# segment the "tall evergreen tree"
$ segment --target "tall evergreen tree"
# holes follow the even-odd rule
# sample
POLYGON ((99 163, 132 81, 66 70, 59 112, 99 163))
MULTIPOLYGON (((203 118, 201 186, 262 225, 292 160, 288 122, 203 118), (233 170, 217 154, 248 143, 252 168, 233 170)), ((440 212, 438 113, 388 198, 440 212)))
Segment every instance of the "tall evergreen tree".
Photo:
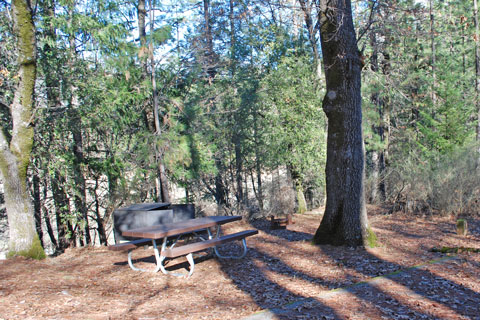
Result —
POLYGON ((10 109, 12 125, 11 137, 6 133, 7 127, 3 125, 0 131, 0 171, 5 190, 5 201, 8 218, 9 232, 10 238, 9 243, 10 255, 22 255, 38 259, 44 258, 45 254, 35 228, 33 207, 27 185, 27 170, 29 165, 33 142, 33 130, 32 119, 34 103, 33 99, 36 77, 36 48, 35 29, 32 17, 32 9, 29 1, 21 0, 14 0, 12 4, 12 12, 15 34, 17 38, 18 62, 18 83, 10 109))

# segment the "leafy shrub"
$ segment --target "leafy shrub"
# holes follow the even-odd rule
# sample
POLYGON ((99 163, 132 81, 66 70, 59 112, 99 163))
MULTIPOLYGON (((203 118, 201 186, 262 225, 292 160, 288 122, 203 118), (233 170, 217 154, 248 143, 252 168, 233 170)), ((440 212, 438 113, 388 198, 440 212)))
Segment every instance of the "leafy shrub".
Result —
POLYGON ((393 211, 400 210, 408 212, 418 212, 461 215, 459 214, 476 215, 480 214, 480 170, 478 148, 475 144, 455 150, 448 154, 436 156, 434 160, 426 161, 421 159, 418 153, 412 152, 394 167, 390 168, 386 176, 388 187, 388 198, 393 204, 393 211))

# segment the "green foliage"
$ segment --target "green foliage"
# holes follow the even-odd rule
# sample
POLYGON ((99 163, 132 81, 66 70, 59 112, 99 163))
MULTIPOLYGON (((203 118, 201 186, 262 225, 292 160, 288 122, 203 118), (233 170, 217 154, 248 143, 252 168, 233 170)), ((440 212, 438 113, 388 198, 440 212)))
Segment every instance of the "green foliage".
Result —
POLYGON ((311 70, 311 63, 307 56, 298 56, 292 55, 281 59, 276 69, 271 71, 263 82, 264 90, 262 97, 265 105, 269 107, 267 117, 272 126, 267 136, 269 148, 268 160, 272 167, 283 163, 292 166, 297 173, 299 181, 306 188, 313 186, 321 188, 324 184, 324 176, 323 169, 326 159, 326 122, 324 114, 320 107, 323 92, 316 90, 314 84, 316 80, 311 70))
POLYGON ((164 44, 167 40, 171 39, 171 36, 172 28, 170 25, 166 25, 161 27, 154 30, 152 35, 151 36, 151 40, 152 38, 154 44, 157 46, 164 44))
MULTIPOLYGON (((305 28, 298 24, 302 11, 234 1, 232 11, 227 2, 210 2, 210 27, 214 55, 208 55, 203 12, 188 1, 176 2, 174 8, 157 2, 152 34, 147 34, 147 41, 153 41, 154 69, 160 110, 161 134, 154 133, 152 98, 151 66, 143 68, 146 55, 137 39, 136 3, 112 0, 72 2, 68 1, 39 2, 36 20, 39 64, 37 106, 35 113, 35 157, 40 160, 33 171, 38 172, 49 196, 54 181, 67 199, 56 203, 50 214, 58 213, 64 226, 71 225, 70 236, 73 240, 84 222, 69 198, 79 193, 74 177, 80 171, 88 182, 87 189, 89 215, 95 216, 97 208, 106 222, 113 209, 126 203, 154 200, 158 167, 156 150, 162 155, 170 184, 186 188, 189 200, 214 199, 223 191, 227 206, 253 210, 275 208, 271 187, 281 189, 278 181, 269 178, 272 172, 287 172, 292 179, 288 187, 298 191, 297 207, 300 212, 308 208, 302 204, 303 192, 309 205, 320 205, 324 194, 327 120, 321 108, 325 82, 314 73, 312 49, 305 28), (81 131, 84 160, 77 164, 72 129, 81 131), (246 189, 244 200, 237 198, 240 188, 246 189), (49 3, 55 6, 55 14, 49 11, 49 3), (209 80, 208 73, 214 70, 215 77, 209 80)), ((473 49, 474 45, 471 4, 468 0, 434 1, 436 63, 433 69, 429 13, 420 1, 401 0, 392 2, 377 2, 374 23, 358 42, 366 61, 363 73, 364 136, 367 155, 383 155, 385 168, 378 176, 386 185, 387 200, 399 207, 436 212, 470 213, 476 211, 474 199, 479 196, 474 138, 476 122, 473 49)), ((3 130, 8 136, 12 129, 7 106, 12 102, 18 67, 13 51, 15 42, 6 3, 0 3, 0 114, 3 130)), ((370 13, 369 5, 359 2, 355 17, 358 30, 365 30, 370 13)), ((367 175, 373 182, 373 160, 367 160, 367 175)))

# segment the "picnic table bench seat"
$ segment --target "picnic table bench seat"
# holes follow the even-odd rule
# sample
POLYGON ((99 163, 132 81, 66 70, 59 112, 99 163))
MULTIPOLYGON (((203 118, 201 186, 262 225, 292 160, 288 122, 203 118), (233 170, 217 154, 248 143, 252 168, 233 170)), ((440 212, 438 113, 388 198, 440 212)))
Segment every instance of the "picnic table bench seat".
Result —
POLYGON ((114 245, 110 245, 109 244, 108 249, 114 251, 121 251, 134 249, 140 246, 145 246, 151 244, 152 239, 144 238, 141 239, 138 239, 126 242, 119 243, 114 245))
POLYGON ((173 258, 197 252, 202 251, 209 248, 232 241, 241 240, 249 236, 257 234, 259 230, 247 230, 243 231, 218 237, 218 238, 209 239, 204 241, 196 242, 185 245, 164 250, 161 251, 161 255, 169 258, 173 258))
MULTIPOLYGON (((231 241, 240 240, 253 235, 258 234, 258 230, 246 230, 237 233, 225 235, 220 237, 198 242, 196 242, 181 246, 170 249, 166 249, 161 251, 161 255, 169 258, 173 258, 197 252, 202 251, 211 247, 226 243, 231 241)), ((152 239, 144 238, 139 239, 108 246, 108 249, 114 251, 120 251, 131 250, 141 246, 145 246, 151 244, 152 239)))

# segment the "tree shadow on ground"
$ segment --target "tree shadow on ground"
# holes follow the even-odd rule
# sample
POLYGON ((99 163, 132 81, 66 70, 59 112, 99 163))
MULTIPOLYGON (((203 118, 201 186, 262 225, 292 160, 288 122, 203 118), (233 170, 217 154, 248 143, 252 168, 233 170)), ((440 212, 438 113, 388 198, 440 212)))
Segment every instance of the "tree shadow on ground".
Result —
MULTIPOLYGON (((381 300, 396 299, 395 295, 402 296, 402 303, 385 303, 382 312, 383 316, 390 317, 393 315, 403 315, 415 318, 420 318, 437 319, 438 317, 432 309, 427 314, 419 315, 423 305, 416 305, 419 299, 425 299, 429 301, 432 306, 443 305, 444 309, 449 309, 454 314, 472 318, 478 317, 478 305, 480 305, 480 293, 474 291, 458 283, 435 274, 428 270, 430 263, 425 263, 420 267, 404 267, 394 262, 382 260, 382 263, 387 264, 392 269, 397 271, 386 275, 380 279, 376 279, 371 282, 366 282, 346 288, 349 293, 353 294, 357 297, 370 302, 374 305, 381 300), (390 282, 389 288, 394 289, 387 292, 382 286, 390 282), (421 279, 420 283, 417 279, 421 279)), ((366 250, 362 250, 362 256, 366 256, 366 259, 379 259, 366 250)), ((349 267, 354 271, 362 273, 363 269, 352 263, 349 267)), ((338 259, 335 255, 328 251, 322 250, 322 245, 318 249, 326 253, 333 260, 338 259)), ((443 260, 438 262, 445 263, 443 260)))
MULTIPOLYGON (((168 271, 174 271, 183 269, 187 274, 190 266, 187 260, 179 262, 179 258, 175 258, 173 259, 167 258, 164 263, 165 269, 168 271)), ((147 256, 140 257, 136 258, 132 258, 132 262, 134 266, 139 267, 138 264, 140 263, 145 264, 140 268, 144 267, 148 270, 154 270, 156 266, 156 259, 154 255, 147 253, 147 256)), ((214 258, 213 254, 210 252, 203 254, 194 254, 194 258, 195 266, 201 263, 214 258)), ((116 262, 112 265, 119 266, 128 266, 128 258, 126 256, 122 258, 122 261, 116 262)), ((149 250, 153 252, 153 249, 149 250)))
MULTIPOLYGON (((308 298, 307 296, 295 293, 280 285, 271 280, 266 273, 271 272, 276 272, 288 276, 321 285, 329 285, 322 283, 323 279, 310 276, 292 268, 279 259, 264 252, 251 248, 250 247, 248 255, 240 261, 235 261, 228 259, 218 259, 222 269, 238 288, 249 295, 254 300, 257 305, 263 309, 267 309, 277 316, 286 315, 291 308, 296 308, 296 301, 302 301, 308 298), (257 280, 255 282, 239 280, 238 273, 248 273, 247 278, 251 278, 257 280), (260 267, 256 265, 256 261, 264 262, 264 266, 260 267), (258 275, 262 276, 258 281, 258 275)), ((323 314, 327 314, 336 318, 340 318, 332 308, 319 302, 323 314)), ((318 319, 320 318, 314 317, 310 319, 318 319)), ((240 278, 245 279, 245 276, 240 278)))
MULTIPOLYGON (((480 304, 480 294, 460 284, 429 271, 428 266, 415 268, 405 267, 395 262, 384 260, 363 249, 352 250, 350 255, 338 255, 339 248, 328 246, 317 246, 319 251, 337 264, 346 268, 345 280, 337 282, 328 281, 320 275, 316 276, 292 267, 284 261, 268 253, 252 247, 242 263, 246 266, 240 270, 236 262, 221 260, 222 269, 232 280, 236 286, 251 297, 258 306, 269 311, 265 313, 253 316, 248 319, 269 319, 273 317, 280 319, 293 319, 297 318, 314 319, 344 319, 346 313, 353 312, 368 318, 392 318, 401 317, 421 319, 432 319, 458 317, 478 319, 477 309, 480 304), (292 278, 325 288, 319 296, 312 297, 305 294, 298 294, 272 280, 271 273, 275 273, 283 278, 292 278), (335 294, 348 294, 359 310, 342 310, 342 306, 328 299, 335 299, 335 294), (257 279, 257 283, 245 282, 235 275, 239 272, 247 272, 247 278, 257 279), (365 282, 360 281, 361 276, 370 278, 383 275, 384 277, 365 282), (376 268, 365 268, 365 264, 377 264, 376 268), (346 288, 338 292, 328 291, 332 288, 346 288), (377 268, 380 263, 381 268, 377 268)), ((279 230, 264 230, 268 234, 290 242, 297 241, 293 231, 279 230)), ((313 234, 302 233, 301 237, 311 239, 313 234)))
POLYGON ((288 226, 286 229, 271 229, 270 225, 270 221, 263 219, 257 219, 259 220, 252 221, 251 224, 253 227, 264 232, 264 233, 272 235, 276 237, 284 239, 290 242, 293 241, 304 241, 306 240, 310 241, 312 238, 312 234, 290 230, 288 226))

